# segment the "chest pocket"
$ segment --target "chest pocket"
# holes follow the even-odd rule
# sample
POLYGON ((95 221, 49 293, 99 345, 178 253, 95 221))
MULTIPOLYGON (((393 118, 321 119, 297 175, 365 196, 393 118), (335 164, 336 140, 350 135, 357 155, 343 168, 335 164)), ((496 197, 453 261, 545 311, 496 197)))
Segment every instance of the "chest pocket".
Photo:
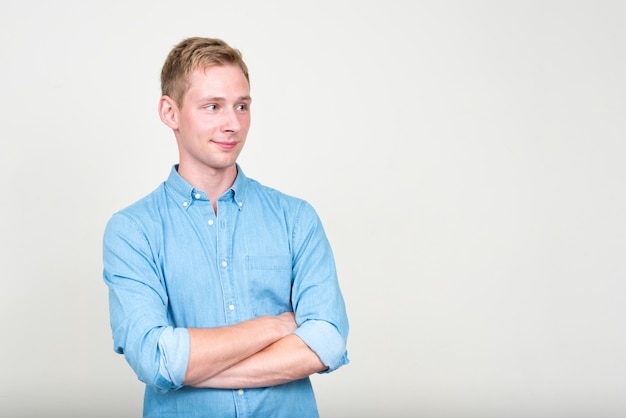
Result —
POLYGON ((290 255, 278 255, 274 256, 248 256, 246 260, 247 272, 249 280, 251 295, 251 299, 254 306, 254 312, 256 316, 267 315, 277 315, 286 311, 292 311, 291 299, 292 277, 292 261, 290 255))

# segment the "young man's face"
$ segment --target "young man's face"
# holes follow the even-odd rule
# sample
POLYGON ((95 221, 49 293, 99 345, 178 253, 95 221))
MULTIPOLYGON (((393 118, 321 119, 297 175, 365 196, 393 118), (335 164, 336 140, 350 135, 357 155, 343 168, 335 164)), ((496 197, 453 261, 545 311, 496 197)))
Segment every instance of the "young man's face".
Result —
POLYGON ((177 140, 181 166, 199 172, 207 170, 220 171, 233 167, 243 147, 250 125, 250 96, 249 85, 241 69, 235 65, 210 66, 206 70, 196 69, 189 77, 190 87, 183 97, 182 108, 177 108, 178 118, 177 140))

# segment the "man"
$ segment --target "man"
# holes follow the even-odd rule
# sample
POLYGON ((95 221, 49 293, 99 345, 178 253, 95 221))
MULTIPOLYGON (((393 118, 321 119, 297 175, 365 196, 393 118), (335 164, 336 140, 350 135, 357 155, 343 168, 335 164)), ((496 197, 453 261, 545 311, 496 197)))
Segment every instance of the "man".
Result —
POLYGON ((161 120, 174 132, 179 152, 179 163, 173 167, 167 180, 142 200, 113 215, 104 234, 104 279, 109 288, 110 310, 115 352, 122 353, 145 386, 144 417, 312 417, 318 414, 309 376, 314 373, 333 371, 348 362, 346 348, 348 323, 331 250, 318 216, 308 203, 264 186, 246 176, 236 162, 249 130, 251 100, 247 67, 239 52, 218 39, 188 38, 173 48, 166 60, 161 73, 162 94, 158 109, 161 120))

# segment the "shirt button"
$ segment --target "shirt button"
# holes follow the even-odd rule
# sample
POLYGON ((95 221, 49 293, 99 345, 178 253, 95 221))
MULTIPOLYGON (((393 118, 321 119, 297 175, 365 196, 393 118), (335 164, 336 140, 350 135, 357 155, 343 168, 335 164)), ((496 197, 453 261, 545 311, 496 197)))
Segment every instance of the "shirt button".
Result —
POLYGON ((213 225, 214 223, 214 221, 213 220, 209 220, 208 223, 208 225, 213 225))
POLYGON ((226 261, 222 261, 221 265, 223 266, 221 267, 227 267, 228 263, 226 261))
POLYGON ((228 308, 230 311, 234 311, 235 310, 235 306, 231 304, 230 304, 228 308))
POLYGON ((243 395, 244 394, 244 390, 243 389, 239 389, 238 392, 239 395, 243 395))
POLYGON ((186 202, 184 202, 181 204, 185 207, 187 207, 189 203, 185 201, 186 202))

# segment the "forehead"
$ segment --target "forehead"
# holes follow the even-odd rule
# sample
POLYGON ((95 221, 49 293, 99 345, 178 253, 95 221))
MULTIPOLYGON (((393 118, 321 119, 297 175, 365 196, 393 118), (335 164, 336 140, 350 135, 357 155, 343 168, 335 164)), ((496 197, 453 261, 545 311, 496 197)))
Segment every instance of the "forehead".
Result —
POLYGON ((215 65, 204 68, 200 67, 193 70, 189 76, 189 87, 188 92, 192 94, 200 93, 201 94, 217 94, 225 96, 234 95, 236 96, 249 95, 249 84, 243 72, 239 66, 235 65, 215 65))

